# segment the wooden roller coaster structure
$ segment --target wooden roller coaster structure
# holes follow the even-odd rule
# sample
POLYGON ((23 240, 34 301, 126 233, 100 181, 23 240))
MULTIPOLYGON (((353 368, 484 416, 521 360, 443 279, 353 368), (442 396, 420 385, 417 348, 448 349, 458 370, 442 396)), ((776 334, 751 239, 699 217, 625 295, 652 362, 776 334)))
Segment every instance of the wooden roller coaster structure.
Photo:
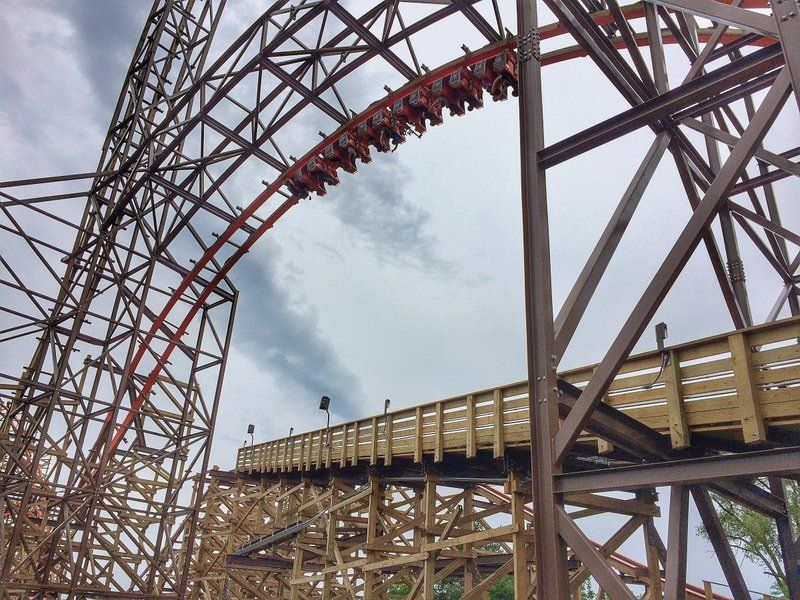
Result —
POLYGON ((620 7, 616 0, 543 0, 555 23, 539 27, 536 1, 378 0, 357 15, 340 0, 277 0, 225 49, 212 47, 225 0, 155 0, 134 54, 96 171, 0 184, 2 251, 1 357, 25 357, 0 369, 0 513, 0 598, 382 597, 404 584, 410 597, 432 598, 437 582, 459 576, 467 597, 481 597, 504 575, 513 573, 516 598, 567 600, 591 576, 611 599, 633 600, 637 584, 653 598, 703 597, 686 580, 689 500, 695 503, 734 600, 749 599, 748 587, 716 512, 713 495, 723 496, 773 519, 790 598, 800 600, 798 541, 786 508, 784 484, 800 473, 797 396, 800 235, 779 210, 800 176, 798 134, 785 149, 766 136, 778 119, 795 128, 800 100, 800 11, 796 0, 650 0, 620 7), (409 136, 508 96, 518 96, 529 380, 242 449, 232 472, 210 469, 209 459, 239 292, 231 279, 232 268, 290 209, 371 160, 371 152, 393 152, 409 136), (655 274, 640 274, 642 295, 596 366, 559 373, 559 365, 656 169, 668 153, 692 213, 655 274), (639 130, 651 130, 653 140, 559 312, 553 317, 546 171, 639 130), (635 357, 629 355, 691 256, 702 243, 735 332, 635 357), (631 108, 560 141, 544 143, 541 67, 580 58, 591 61, 631 108), (757 253, 778 297, 770 306, 753 306, 745 278, 742 239, 757 253), (252 163, 264 173, 263 188, 248 205, 235 198, 252 163), (316 145, 296 135, 295 125, 306 117, 325 121, 330 132, 316 145), (662 541, 652 521, 660 513, 655 488, 669 486, 669 537, 662 541), (366 64, 386 71, 394 88, 374 83, 345 86, 366 64), (598 517, 621 520, 611 536, 599 541, 588 538, 584 526, 598 517), (617 548, 641 529, 645 545, 641 562, 620 555, 617 548), (674 60, 664 57, 668 43, 689 61, 676 84, 674 60), (449 43, 426 45, 424 35, 437 34, 449 43), (464 36, 450 44, 447 23, 464 36))

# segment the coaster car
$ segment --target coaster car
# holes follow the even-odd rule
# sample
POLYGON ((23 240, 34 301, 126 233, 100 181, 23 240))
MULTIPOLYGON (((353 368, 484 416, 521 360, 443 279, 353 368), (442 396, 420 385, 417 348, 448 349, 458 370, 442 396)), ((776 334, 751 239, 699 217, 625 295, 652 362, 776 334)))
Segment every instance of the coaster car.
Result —
POLYGON ((513 96, 518 96, 518 77, 516 69, 516 55, 508 50, 504 50, 492 59, 483 60, 475 65, 472 70, 473 74, 481 83, 484 88, 488 90, 494 101, 505 100, 508 96, 508 89, 511 88, 513 96))

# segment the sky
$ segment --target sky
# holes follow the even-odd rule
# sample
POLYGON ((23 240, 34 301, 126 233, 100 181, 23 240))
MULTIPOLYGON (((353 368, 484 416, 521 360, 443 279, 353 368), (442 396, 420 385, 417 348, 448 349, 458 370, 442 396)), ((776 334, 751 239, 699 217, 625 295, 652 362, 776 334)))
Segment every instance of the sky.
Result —
MULTIPOLYGON (((241 294, 211 462, 229 469, 249 423, 254 423, 256 442, 323 426, 325 415, 316 409, 320 395, 331 395, 334 422, 381 412, 386 397, 396 409, 526 378, 517 114, 516 102, 487 103, 484 109, 429 130, 422 141, 411 137, 396 153, 379 155, 323 198, 301 203, 237 267, 232 276, 241 294)), ((0 20, 0 181, 93 170, 130 59, 149 8, 149 2, 6 0, 0 20)), ((649 130, 634 133, 548 171, 554 307, 560 306, 653 137, 649 130)), ((566 368, 598 361, 690 214, 685 196, 677 186, 674 168, 666 158, 661 164, 561 366, 566 368)), ((628 107, 587 58, 544 69, 545 141, 550 144, 628 107)), ((677 343, 732 329, 705 255, 696 253, 652 321, 669 323, 669 343, 677 343)), ((756 319, 763 319, 779 292, 777 282, 749 242, 740 238, 756 319)), ((264 3, 229 0, 217 38, 216 51, 254 19, 264 3)), ((789 110, 768 137, 769 148, 786 149, 800 132, 797 110, 789 110)), ((689 562, 690 579, 722 579, 715 561, 689 562)), ((458 57, 462 31, 454 27, 451 35, 423 42, 458 57)), ((796 180, 777 183, 778 198, 798 197, 796 180)), ((748 564, 747 573, 756 590, 769 587, 759 569, 748 564)), ((676 80, 684 69, 675 48, 666 52, 676 80)), ((650 327, 636 349, 649 349, 656 345, 650 327)), ((691 551, 707 557, 707 545, 693 538, 691 551)), ((798 219, 798 207, 785 206, 784 220, 798 219)), ((260 192, 257 172, 243 194, 260 192)), ((392 75, 374 70, 373 79, 392 75)))

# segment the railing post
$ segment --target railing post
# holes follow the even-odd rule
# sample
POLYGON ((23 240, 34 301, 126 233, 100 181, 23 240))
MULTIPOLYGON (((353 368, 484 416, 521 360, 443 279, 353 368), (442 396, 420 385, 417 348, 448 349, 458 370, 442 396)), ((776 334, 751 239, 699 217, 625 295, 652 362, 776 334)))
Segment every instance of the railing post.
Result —
POLYGON ((687 448, 690 444, 690 431, 686 417, 684 407, 679 360, 678 352, 670 351, 668 363, 665 368, 664 378, 665 382, 665 389, 671 444, 673 448, 678 449, 687 448))
POLYGON ((766 432, 757 397, 757 390, 753 377, 754 373, 751 349, 748 341, 742 333, 735 333, 729 337, 729 342, 733 366, 734 378, 740 410, 744 442, 751 443, 766 441, 766 432))

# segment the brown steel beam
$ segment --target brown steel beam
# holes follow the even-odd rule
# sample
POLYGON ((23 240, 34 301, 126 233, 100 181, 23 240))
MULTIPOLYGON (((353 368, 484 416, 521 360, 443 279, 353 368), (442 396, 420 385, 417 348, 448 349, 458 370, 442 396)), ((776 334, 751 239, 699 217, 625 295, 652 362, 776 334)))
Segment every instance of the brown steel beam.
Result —
POLYGON ((610 490, 624 490, 671 485, 688 485, 702 483, 708 483, 727 478, 747 478, 756 475, 776 475, 800 471, 800 445, 778 450, 759 451, 737 454, 732 454, 625 467, 621 467, 556 475, 555 489, 560 493, 594 492, 610 490))
POLYGON ((559 534, 559 512, 563 501, 555 494, 553 476, 558 470, 552 452, 552 440, 558 428, 559 414, 556 369, 558 360, 554 353, 554 340, 547 200, 545 170, 537 156, 544 143, 541 70, 536 0, 517 0, 520 137, 521 177, 526 326, 531 452, 531 471, 533 495, 537 500, 533 506, 534 552, 539 574, 547 573, 547 577, 537 576, 536 588, 537 597, 555 600, 568 600, 569 592, 566 544, 559 534))
POLYGON ((740 140, 711 184, 702 200, 626 322, 568 417, 564 421, 555 439, 556 459, 562 462, 572 444, 579 434, 591 411, 596 405, 660 304, 702 238, 725 197, 760 144, 787 98, 790 90, 789 74, 783 70, 740 140))

